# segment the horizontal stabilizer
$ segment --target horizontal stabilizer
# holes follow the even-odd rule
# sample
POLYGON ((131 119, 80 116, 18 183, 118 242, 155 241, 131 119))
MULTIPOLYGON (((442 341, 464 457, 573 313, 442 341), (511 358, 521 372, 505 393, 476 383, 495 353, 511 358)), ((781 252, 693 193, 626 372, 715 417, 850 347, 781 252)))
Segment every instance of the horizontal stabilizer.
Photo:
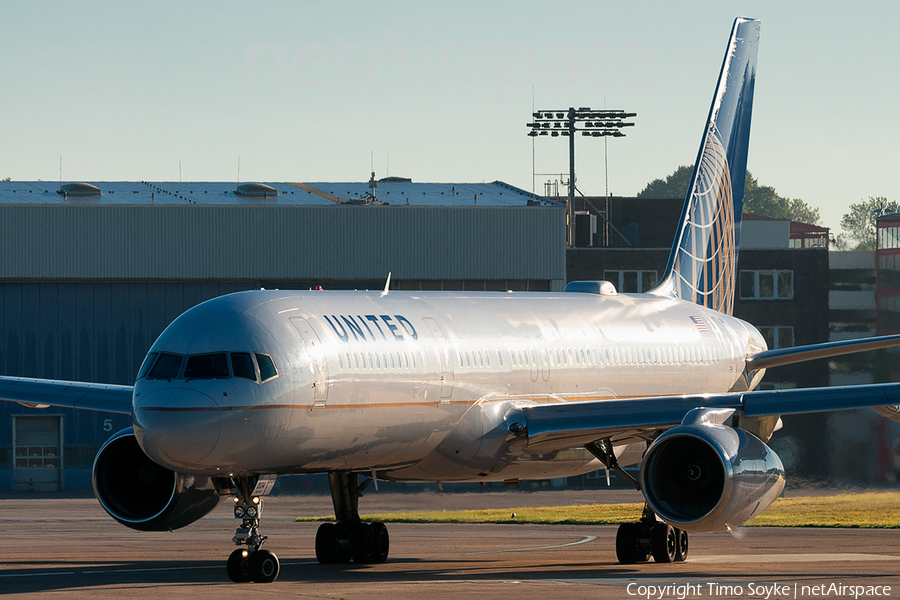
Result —
POLYGON ((892 335, 879 337, 840 341, 762 351, 748 356, 746 360, 746 367, 748 372, 812 360, 832 357, 866 351, 900 346, 900 335, 892 335))

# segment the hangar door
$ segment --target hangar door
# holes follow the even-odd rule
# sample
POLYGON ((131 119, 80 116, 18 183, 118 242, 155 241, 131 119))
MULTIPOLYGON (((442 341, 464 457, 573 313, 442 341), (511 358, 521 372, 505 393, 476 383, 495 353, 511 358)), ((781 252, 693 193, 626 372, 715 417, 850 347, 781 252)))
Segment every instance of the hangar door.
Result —
POLYGON ((36 491, 41 492, 58 491, 60 487, 61 459, 61 416, 25 416, 17 415, 13 417, 14 437, 14 490, 19 491, 36 491))

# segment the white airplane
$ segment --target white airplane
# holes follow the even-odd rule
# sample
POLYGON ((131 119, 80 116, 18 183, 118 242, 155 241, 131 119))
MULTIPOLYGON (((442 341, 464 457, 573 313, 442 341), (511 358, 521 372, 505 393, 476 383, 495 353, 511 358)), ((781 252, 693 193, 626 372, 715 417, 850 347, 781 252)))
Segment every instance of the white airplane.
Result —
POLYGON ((735 20, 667 270, 659 285, 647 294, 618 294, 610 282, 572 282, 563 293, 398 292, 256 291, 236 293, 204 302, 180 315, 152 345, 133 387, 0 377, 0 397, 35 407, 61 406, 133 415, 133 426, 112 436, 99 451, 93 469, 93 488, 103 508, 118 522, 136 530, 176 530, 208 514, 223 497, 234 496, 237 528, 226 571, 233 581, 273 582, 280 565, 259 531, 262 499, 277 474, 328 473, 337 522, 321 524, 315 542, 316 557, 323 563, 386 561, 390 540, 384 524, 361 522, 357 502, 370 481, 509 481, 570 476, 604 468, 616 469, 642 491, 647 502, 640 522, 620 525, 615 546, 620 562, 685 560, 689 533, 735 528, 765 509, 784 489, 782 461, 766 444, 785 414, 869 407, 900 421, 900 384, 752 392, 768 367, 900 344, 900 336, 770 350, 754 326, 731 316, 760 22, 743 18, 735 20), (639 481, 632 478, 621 467, 641 462, 639 481))

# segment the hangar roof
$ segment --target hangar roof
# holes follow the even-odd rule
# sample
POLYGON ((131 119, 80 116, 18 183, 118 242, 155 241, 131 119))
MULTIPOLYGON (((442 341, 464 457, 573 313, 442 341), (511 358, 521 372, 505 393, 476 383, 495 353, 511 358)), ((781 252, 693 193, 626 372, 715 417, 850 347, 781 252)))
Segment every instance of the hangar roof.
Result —
POLYGON ((447 207, 458 206, 512 207, 533 205, 560 206, 556 202, 499 181, 488 183, 416 183, 400 178, 387 178, 376 182, 373 195, 370 182, 348 183, 307 183, 263 182, 259 184, 242 184, 231 182, 80 182, 0 181, 0 205, 46 204, 51 205, 210 205, 259 206, 399 205, 447 207))

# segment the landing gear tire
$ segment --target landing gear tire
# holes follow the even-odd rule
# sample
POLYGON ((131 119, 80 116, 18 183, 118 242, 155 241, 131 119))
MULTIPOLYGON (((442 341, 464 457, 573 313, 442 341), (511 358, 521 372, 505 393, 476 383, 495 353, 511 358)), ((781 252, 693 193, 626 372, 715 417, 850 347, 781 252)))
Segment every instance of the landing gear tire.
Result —
POLYGON ((689 543, 688 532, 677 528, 675 528, 676 542, 676 549, 675 562, 682 562, 687 559, 689 548, 689 543))
POLYGON ((228 576, 231 581, 235 583, 245 583, 251 581, 250 570, 247 551, 243 549, 237 549, 232 552, 227 560, 226 567, 228 576))
POLYGON ((675 528, 666 523, 656 523, 653 527, 651 533, 651 552, 654 558, 657 563, 670 563, 676 560, 678 549, 678 539, 675 528))
POLYGON ((258 583, 272 583, 277 577, 280 566, 277 556, 270 551, 261 549, 250 554, 248 558, 250 574, 253 582, 258 583))
POLYGON ((334 523, 322 523, 317 530, 315 545, 316 558, 320 564, 331 564, 348 563, 351 559, 349 546, 346 542, 342 544, 340 539, 347 536, 341 536, 341 531, 338 524, 334 523))
POLYGON ((317 561, 321 564, 331 564, 337 562, 337 529, 335 523, 323 523, 318 527, 315 542, 315 550, 317 561))
POLYGON ((359 523, 352 526, 350 533, 350 552, 353 562, 359 564, 364 564, 372 562, 375 548, 375 536, 371 524, 367 523, 359 523))
POLYGON ((623 564, 633 564, 639 562, 646 562, 649 557, 649 552, 642 546, 640 538, 641 530, 641 523, 622 523, 617 530, 616 543, 616 555, 619 562, 623 564))
POLYGON ((370 524, 374 537, 374 544, 372 558, 372 563, 384 563, 387 559, 389 552, 390 543, 388 531, 385 525, 380 522, 374 522, 370 524))

